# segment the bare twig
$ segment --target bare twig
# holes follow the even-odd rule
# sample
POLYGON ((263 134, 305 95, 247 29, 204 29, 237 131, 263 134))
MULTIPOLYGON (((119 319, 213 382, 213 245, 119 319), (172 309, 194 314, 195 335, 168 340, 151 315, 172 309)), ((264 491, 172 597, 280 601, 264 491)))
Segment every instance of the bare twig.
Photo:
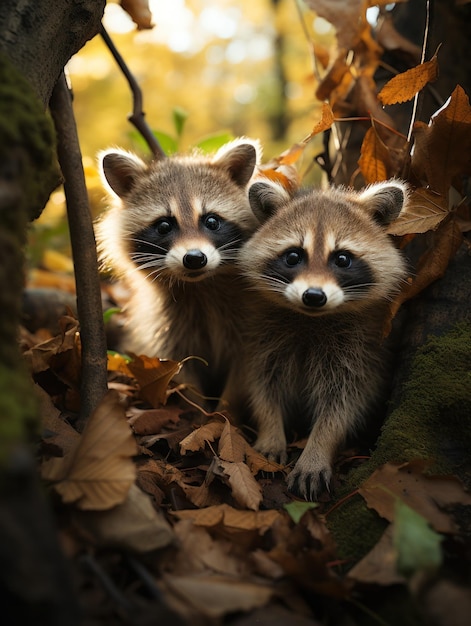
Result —
POLYGON ((81 384, 81 405, 78 428, 83 428, 87 419, 107 391, 107 367, 106 346, 95 241, 82 163, 82 159, 71 101, 71 97, 64 73, 62 73, 54 89, 50 103, 50 107, 58 138, 57 152, 64 179, 64 184, 75 274, 77 297, 77 308, 81 331, 82 359, 81 384))
POLYGON ((103 40, 113 56, 124 75, 128 83, 132 93, 133 99, 133 110, 132 114, 128 116, 128 119, 143 136, 155 158, 162 158, 166 156, 165 153, 145 120, 145 114, 143 110, 143 101, 142 92, 136 80, 130 71, 114 44, 106 30, 102 24, 100 33, 103 40))
MULTIPOLYGON (((426 22, 425 26, 423 43, 422 47, 421 62, 423 64, 425 60, 426 51, 427 47, 429 31, 430 23, 430 0, 427 0, 426 5, 426 22)), ((407 141, 410 143, 412 136, 413 129, 416 117, 419 98, 420 91, 415 95, 413 103, 413 107, 409 129, 407 137, 407 141)))

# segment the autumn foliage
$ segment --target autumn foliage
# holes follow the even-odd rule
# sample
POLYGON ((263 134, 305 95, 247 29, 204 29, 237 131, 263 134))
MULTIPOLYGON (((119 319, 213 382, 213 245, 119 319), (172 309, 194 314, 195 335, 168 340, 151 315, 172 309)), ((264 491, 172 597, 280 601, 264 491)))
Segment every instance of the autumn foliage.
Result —
MULTIPOLYGON (((298 502, 286 491, 285 478, 290 468, 270 462, 252 448, 253 433, 237 428, 226 413, 207 414, 198 404, 186 399, 186 387, 171 380, 186 364, 135 355, 109 354, 109 391, 80 434, 72 427, 79 400, 80 335, 78 325, 72 317, 62 318, 60 335, 44 342, 25 332, 21 335, 25 358, 37 385, 43 423, 39 460, 42 477, 59 511, 67 509, 68 523, 60 530, 69 556, 112 548, 140 555, 156 554, 149 566, 154 584, 164 603, 189 623, 221 625, 228 616, 252 612, 267 605, 278 607, 280 619, 295 615, 313 619, 313 614, 328 615, 333 602, 353 605, 368 584, 386 588, 398 585, 413 592, 441 565, 440 545, 458 536, 457 522, 446 506, 471 504, 471 499, 456 476, 430 476, 426 462, 390 463, 378 469, 352 494, 377 513, 386 529, 373 549, 355 563, 342 558, 329 529, 329 517, 344 501, 311 503, 298 502)), ((374 78, 383 50, 380 39, 374 39, 365 15, 366 1, 338 3, 310 0, 306 4, 336 27, 338 45, 335 56, 313 45, 316 62, 322 70, 315 94, 320 102, 318 119, 306 136, 263 165, 260 174, 279 182, 290 190, 302 183, 302 158, 312 139, 322 133, 333 133, 343 124, 361 124, 364 134, 356 170, 350 172, 350 184, 358 186, 396 177, 408 181, 411 191, 406 213, 389 228, 398 245, 406 251, 413 241, 420 241, 419 254, 406 286, 391 307, 391 320, 401 305, 442 276, 471 228, 470 208, 462 181, 471 174, 471 107, 465 90, 459 84, 427 123, 411 119, 409 134, 397 128, 391 106, 413 100, 436 79, 440 66, 440 53, 393 77, 379 91, 374 78)), ((336 485, 343 484, 348 469, 362 462, 351 449, 338 461, 336 485)), ((142 29, 150 26, 145 3, 122 2, 142 29)), ((409 47, 389 25, 388 40, 409 47)), ((304 444, 295 442, 292 453, 304 444)))

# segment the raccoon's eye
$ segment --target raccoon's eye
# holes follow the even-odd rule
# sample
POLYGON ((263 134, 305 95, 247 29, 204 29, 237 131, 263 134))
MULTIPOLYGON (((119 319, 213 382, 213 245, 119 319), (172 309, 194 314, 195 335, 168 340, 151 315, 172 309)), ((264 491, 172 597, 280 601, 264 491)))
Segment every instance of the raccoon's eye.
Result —
POLYGON ((210 230, 215 231, 219 229, 221 224, 220 219, 214 215, 212 214, 208 214, 204 219, 204 226, 210 230))
POLYGON ((155 227, 155 228, 160 235, 165 235, 171 232, 173 228, 173 223, 169 220, 165 218, 162 218, 156 222, 155 227))
POLYGON ((352 257, 349 253, 344 251, 339 251, 341 252, 337 252, 334 258, 335 265, 336 265, 341 268, 348 268, 351 266, 352 262, 352 257))
POLYGON ((285 252, 284 256, 285 264, 291 267, 298 265, 302 261, 303 257, 303 249, 291 249, 285 252))

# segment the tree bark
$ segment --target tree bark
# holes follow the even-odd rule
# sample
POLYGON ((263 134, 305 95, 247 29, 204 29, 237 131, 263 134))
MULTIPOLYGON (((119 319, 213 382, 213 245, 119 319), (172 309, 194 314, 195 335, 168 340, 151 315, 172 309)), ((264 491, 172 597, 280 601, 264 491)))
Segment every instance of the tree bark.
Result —
POLYGON ((102 0, 57 0, 53 2, 49 0, 1 0, 0 5, 0 47, 26 77, 46 108, 55 84, 62 70, 72 55, 82 48, 85 43, 99 32, 100 24, 106 2, 102 0))
POLYGON ((59 178, 55 163, 53 130, 44 112, 58 78, 69 58, 99 31, 105 0, 62 0, 52 3, 48 0, 1 0, 0 5, 0 535, 0 597, 2 601, 2 615, 9 624, 35 623, 57 625, 79 623, 79 611, 47 503, 44 498, 33 459, 33 435, 37 428, 37 411, 31 379, 24 367, 18 347, 17 332, 20 317, 23 282, 24 248, 28 221, 39 215, 59 178))

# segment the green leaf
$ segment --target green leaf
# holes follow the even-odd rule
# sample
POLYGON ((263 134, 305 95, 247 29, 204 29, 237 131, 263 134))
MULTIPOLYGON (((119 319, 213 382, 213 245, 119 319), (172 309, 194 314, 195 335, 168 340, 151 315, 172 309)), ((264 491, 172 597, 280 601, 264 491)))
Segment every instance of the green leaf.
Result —
POLYGON ((318 507, 320 504, 312 502, 296 501, 283 505, 286 511, 287 511, 293 521, 298 524, 304 514, 308 511, 318 507))
POLYGON ((217 151, 220 147, 234 139, 234 136, 228 131, 224 131, 205 136, 197 142, 195 146, 203 152, 208 153, 213 153, 217 151))
POLYGON ((419 571, 434 571, 440 566, 442 559, 441 546, 442 536, 431 529, 426 520, 398 498, 395 508, 394 529, 394 545, 397 555, 397 569, 402 575, 409 577, 419 571))
MULTIPOLYGON (((154 136, 155 136, 166 155, 170 156, 178 151, 178 141, 170 135, 162 131, 154 130, 152 132, 154 136)), ((142 153, 150 153, 150 149, 146 141, 143 137, 140 132, 133 130, 128 133, 134 149, 142 153)))
POLYGON ((103 315, 104 324, 107 324, 110 320, 113 315, 122 311, 122 309, 118 307, 111 307, 104 312, 103 315))
POLYGON ((175 138, 168 134, 157 130, 153 130, 153 133, 166 155, 169 156, 178 152, 178 142, 175 138))
POLYGON ((184 128, 187 119, 189 114, 186 110, 180 107, 175 107, 172 111, 173 122, 176 132, 178 138, 181 138, 184 128))

